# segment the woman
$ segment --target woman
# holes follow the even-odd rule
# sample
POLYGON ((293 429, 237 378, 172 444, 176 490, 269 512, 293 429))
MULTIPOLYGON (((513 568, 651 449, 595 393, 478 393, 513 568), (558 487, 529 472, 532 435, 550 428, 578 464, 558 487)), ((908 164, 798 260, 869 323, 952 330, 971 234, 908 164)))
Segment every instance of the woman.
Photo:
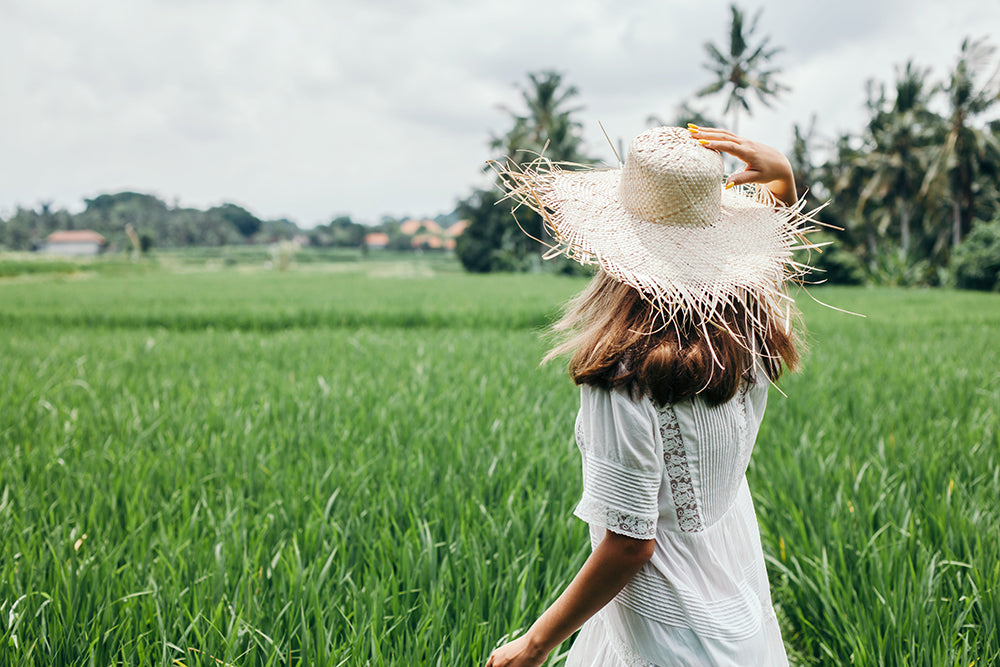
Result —
POLYGON ((567 666, 674 665, 787 665, 787 660, 771 602, 757 523, 744 474, 766 403, 767 384, 798 364, 790 303, 782 287, 806 268, 791 261, 791 253, 811 230, 809 216, 801 213, 789 161, 776 150, 725 131, 693 126, 686 128, 655 128, 635 138, 620 169, 570 172, 542 160, 524 169, 508 167, 500 173, 513 198, 541 213, 561 252, 583 263, 598 262, 601 269, 588 288, 572 302, 556 328, 565 338, 545 359, 571 352, 570 372, 582 391, 575 436, 583 459, 583 496, 574 513, 589 524, 593 551, 569 586, 524 635, 494 651, 487 667, 542 665, 552 650, 583 625, 566 661, 567 666), (721 151, 746 162, 746 168, 723 183, 721 151))

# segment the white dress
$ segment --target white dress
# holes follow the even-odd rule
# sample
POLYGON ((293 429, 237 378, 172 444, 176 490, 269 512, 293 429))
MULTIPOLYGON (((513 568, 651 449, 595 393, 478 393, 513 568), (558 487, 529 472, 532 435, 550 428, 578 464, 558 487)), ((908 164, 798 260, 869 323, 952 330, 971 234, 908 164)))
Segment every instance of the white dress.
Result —
POLYGON ((649 397, 634 399, 623 389, 609 391, 584 385, 581 389, 581 407, 576 424, 576 439, 583 458, 583 496, 574 513, 589 524, 592 546, 598 545, 607 530, 641 539, 656 539, 653 557, 613 600, 584 625, 568 655, 566 667, 786 666, 787 660, 771 601, 757 522, 745 474, 766 403, 768 381, 764 377, 745 387, 729 402, 711 408, 699 398, 658 408, 649 397))

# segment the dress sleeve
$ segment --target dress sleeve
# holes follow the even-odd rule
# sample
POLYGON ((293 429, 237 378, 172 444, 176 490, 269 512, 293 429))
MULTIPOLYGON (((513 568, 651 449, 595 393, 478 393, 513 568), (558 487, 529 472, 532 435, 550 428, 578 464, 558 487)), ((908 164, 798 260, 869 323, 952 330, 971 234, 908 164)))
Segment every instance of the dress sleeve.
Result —
POLYGON ((658 518, 658 495, 662 472, 662 447, 657 434, 655 411, 648 400, 631 398, 624 390, 606 390, 584 386, 581 392, 581 409, 578 435, 583 461, 583 494, 574 514, 586 522, 620 534, 639 539, 655 538, 658 518))

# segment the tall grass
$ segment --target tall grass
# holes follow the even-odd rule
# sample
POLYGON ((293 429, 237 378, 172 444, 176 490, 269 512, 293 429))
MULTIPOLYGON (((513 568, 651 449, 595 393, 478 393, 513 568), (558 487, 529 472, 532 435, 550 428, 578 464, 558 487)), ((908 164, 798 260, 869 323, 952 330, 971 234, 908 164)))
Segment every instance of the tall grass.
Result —
MULTIPOLYGON (((524 628, 557 595, 590 550, 584 526, 570 515, 580 490, 579 464, 571 436, 577 392, 557 366, 536 367, 545 345, 535 330, 581 282, 547 276, 377 276, 340 273, 149 272, 76 281, 45 280, 0 284, 0 536, 0 664, 257 665, 465 665, 481 663, 501 636, 524 628)), ((1000 322, 1000 299, 980 294, 825 289, 820 298, 870 315, 862 321, 804 303, 811 347, 804 372, 781 381, 788 399, 773 391, 750 475, 776 600, 786 624, 786 639, 807 663, 873 665, 985 665, 1000 658, 998 586, 1000 353, 992 340, 1000 322)))
POLYGON ((36 280, 0 285, 0 325, 12 327, 40 323, 62 326, 157 327, 173 330, 202 330, 208 328, 267 331, 307 327, 409 326, 435 328, 526 329, 542 327, 580 284, 579 279, 531 275, 474 276, 448 273, 436 274, 422 263, 353 265, 342 271, 247 272, 243 271, 176 272, 139 270, 128 275, 91 275, 84 279, 36 280))

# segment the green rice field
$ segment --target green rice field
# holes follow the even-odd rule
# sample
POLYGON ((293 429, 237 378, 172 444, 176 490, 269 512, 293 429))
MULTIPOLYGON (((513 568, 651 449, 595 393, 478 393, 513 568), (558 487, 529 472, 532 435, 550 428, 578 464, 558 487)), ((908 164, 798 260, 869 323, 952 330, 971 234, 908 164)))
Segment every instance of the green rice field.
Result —
MULTIPOLYGON (((7 272, 0 289, 0 665, 482 665, 498 641, 525 629, 566 584, 590 551, 585 525, 571 515, 581 488, 578 454, 571 436, 578 392, 558 364, 537 367, 546 345, 539 332, 584 279, 541 275, 470 276, 420 259, 304 264, 283 273, 248 265, 118 266, 113 270, 7 272)), ((868 317, 847 316, 798 295, 809 333, 804 369, 772 389, 750 474, 775 601, 791 657, 799 665, 987 666, 1000 663, 1000 294, 815 287, 815 298, 868 317)), ((568 642, 549 661, 560 665, 568 642)))

